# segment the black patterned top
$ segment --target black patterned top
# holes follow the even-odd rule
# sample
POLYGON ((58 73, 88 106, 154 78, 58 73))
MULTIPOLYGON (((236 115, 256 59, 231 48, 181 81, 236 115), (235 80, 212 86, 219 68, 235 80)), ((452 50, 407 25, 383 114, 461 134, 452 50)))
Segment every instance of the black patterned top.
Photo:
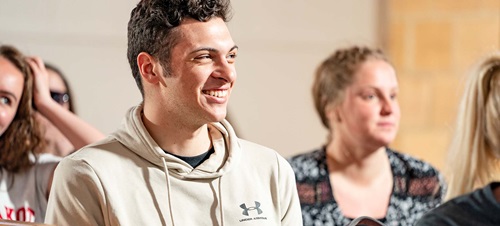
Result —
MULTIPOLYGON (((378 219, 387 226, 398 225, 403 226, 410 225, 414 225, 421 216, 441 203, 444 197, 446 186, 440 173, 429 164, 402 153, 395 152, 387 148, 386 150, 391 166, 394 183, 389 205, 386 215, 384 219, 378 219)), ((291 165, 295 172, 299 197, 301 203, 303 220, 305 226, 313 226, 334 225, 343 226, 348 224, 352 219, 345 217, 342 213, 333 195, 326 160, 326 152, 324 147, 315 151, 295 156, 289 159, 291 165)))

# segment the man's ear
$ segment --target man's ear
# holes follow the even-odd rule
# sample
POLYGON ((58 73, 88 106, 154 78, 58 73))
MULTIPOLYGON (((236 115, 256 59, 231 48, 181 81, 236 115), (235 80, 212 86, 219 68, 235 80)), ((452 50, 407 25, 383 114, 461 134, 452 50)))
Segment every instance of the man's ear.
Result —
POLYGON ((142 52, 138 54, 137 58, 137 62, 139 70, 140 73, 143 80, 144 81, 148 83, 154 84, 162 81, 161 77, 162 79, 163 73, 162 75, 163 70, 160 63, 152 56, 150 54, 143 52, 142 52))

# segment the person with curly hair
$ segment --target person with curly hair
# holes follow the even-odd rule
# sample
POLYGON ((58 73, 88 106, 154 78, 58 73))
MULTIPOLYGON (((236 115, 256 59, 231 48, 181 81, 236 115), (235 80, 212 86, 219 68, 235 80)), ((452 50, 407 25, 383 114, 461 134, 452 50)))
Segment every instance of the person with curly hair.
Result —
POLYGON ((481 60, 469 76, 461 102, 456 121, 456 127, 449 151, 447 177, 449 181, 449 187, 446 197, 447 201, 421 218, 416 225, 423 226, 427 225, 446 226, 471 225, 500 225, 500 88, 500 51, 497 51, 481 60))
POLYGON ((32 107, 33 79, 30 68, 22 54, 12 46, 0 46, 0 95, 1 100, 0 107, 0 165, 1 169, 0 192, 0 219, 33 222, 43 222, 50 188, 52 173, 59 160, 57 157, 45 154, 40 154, 44 147, 43 133, 35 117, 35 111, 32 107))
POLYGON ((430 165, 411 156, 395 151, 387 146, 394 140, 398 130, 400 111, 397 97, 399 92, 398 80, 394 69, 381 50, 359 46, 354 46, 343 49, 339 49, 321 63, 317 69, 312 89, 315 106, 323 124, 329 131, 326 144, 314 151, 292 157, 289 161, 296 174, 297 186, 302 209, 304 225, 348 225, 353 219, 363 216, 374 218, 386 225, 412 225, 427 211, 435 207, 441 202, 446 186, 440 173, 430 165))
POLYGON ((46 217, 46 223, 61 225, 99 225, 103 226, 134 225, 284 225, 288 226, 303 225, 293 171, 288 162, 275 151, 237 137, 231 124, 225 120, 228 102, 236 77, 235 63, 238 51, 225 22, 229 20, 229 0, 141 0, 132 11, 128 26, 128 57, 133 75, 144 101, 128 110, 122 127, 102 141, 88 146, 63 159, 56 169, 46 217))
MULTIPOLYGON (((76 117, 69 117, 65 123, 64 116, 60 111, 49 112, 45 111, 40 113, 46 104, 54 101, 50 99, 43 100, 42 96, 50 95, 48 89, 44 89, 44 79, 39 74, 43 72, 39 70, 34 58, 27 58, 14 47, 5 45, 0 47, 0 164, 1 171, 0 178, 0 218, 8 220, 34 222, 43 222, 54 169, 61 158, 43 152, 46 146, 43 132, 37 118, 41 116, 51 118, 60 126, 65 127, 77 126, 82 121, 76 117), (34 105, 39 111, 34 110, 34 105)), ((82 145, 96 140, 90 140, 86 138, 90 131, 85 131, 80 134, 76 133, 76 137, 83 141, 82 145)), ((75 134, 68 130, 68 134, 75 134)))

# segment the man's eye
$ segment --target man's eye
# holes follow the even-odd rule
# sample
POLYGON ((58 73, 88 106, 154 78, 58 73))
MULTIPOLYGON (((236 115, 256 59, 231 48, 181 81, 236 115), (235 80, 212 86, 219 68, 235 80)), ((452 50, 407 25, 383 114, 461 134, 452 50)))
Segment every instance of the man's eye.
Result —
POLYGON ((231 53, 226 57, 229 64, 230 63, 234 63, 236 59, 237 55, 236 53, 231 53))
POLYGON ((210 59, 211 58, 210 55, 206 54, 205 55, 201 55, 194 58, 194 59, 199 60, 210 59))
POLYGON ((230 53, 228 56, 228 58, 235 59, 237 56, 237 54, 235 53, 230 53))

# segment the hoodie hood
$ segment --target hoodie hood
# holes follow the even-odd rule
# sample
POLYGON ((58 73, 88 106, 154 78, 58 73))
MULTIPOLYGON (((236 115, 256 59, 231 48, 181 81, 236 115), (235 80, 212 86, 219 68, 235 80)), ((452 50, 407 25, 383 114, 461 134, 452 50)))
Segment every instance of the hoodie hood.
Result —
POLYGON ((143 105, 141 104, 128 110, 122 124, 121 128, 110 135, 115 138, 122 144, 127 147, 129 151, 133 152, 144 159, 157 167, 164 168, 163 158, 165 160, 167 169, 170 175, 180 179, 201 179, 216 178, 221 176, 230 170, 240 160, 241 150, 237 137, 231 125, 225 120, 218 122, 208 124, 208 128, 214 149, 214 153, 198 167, 194 168, 182 160, 172 155, 165 153, 152 138, 142 122, 142 117, 143 105))

